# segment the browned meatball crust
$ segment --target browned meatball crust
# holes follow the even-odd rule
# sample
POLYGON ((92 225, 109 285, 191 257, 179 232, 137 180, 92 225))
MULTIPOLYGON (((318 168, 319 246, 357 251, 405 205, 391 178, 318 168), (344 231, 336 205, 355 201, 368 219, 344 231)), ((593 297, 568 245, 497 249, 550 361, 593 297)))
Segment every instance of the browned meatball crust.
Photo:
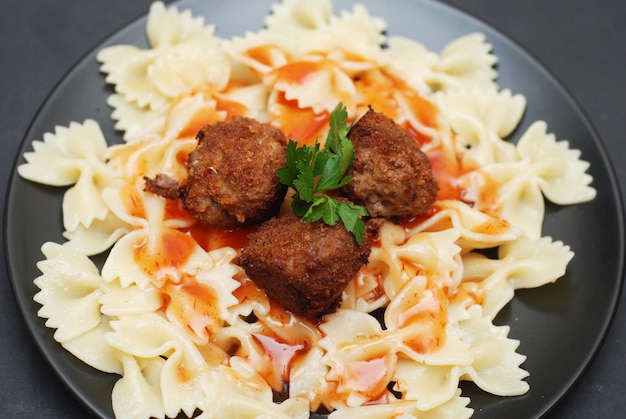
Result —
POLYGON ((180 199, 182 190, 181 185, 178 181, 164 174, 158 173, 154 179, 148 177, 144 177, 146 187, 145 190, 146 190, 171 200, 175 200, 180 199))
POLYGON ((174 180, 159 174, 154 180, 146 178, 146 189, 170 199, 180 198, 185 209, 199 222, 228 228, 243 224, 253 224, 262 222, 275 214, 283 201, 287 190, 286 186, 281 184, 276 172, 277 168, 285 165, 287 140, 280 130, 252 119, 243 117, 234 117, 232 120, 202 127, 197 136, 198 144, 188 157, 188 175, 186 180, 178 186, 174 180))
POLYGON ((365 115, 354 124, 347 137, 354 143, 355 156, 354 163, 345 174, 352 176, 352 181, 342 188, 342 193, 354 203, 364 206, 371 217, 412 217, 428 212, 435 200, 438 189, 428 158, 421 150, 416 140, 391 119, 370 109, 365 115))
POLYGON ((254 282, 266 291, 269 297, 291 312, 310 318, 315 318, 335 310, 339 305, 343 291, 362 266, 366 264, 371 248, 370 238, 367 234, 362 245, 358 245, 353 235, 346 230, 341 222, 331 226, 320 222, 304 222, 291 212, 279 217, 273 218, 263 223, 258 230, 250 235, 248 244, 242 251, 239 263, 254 282))

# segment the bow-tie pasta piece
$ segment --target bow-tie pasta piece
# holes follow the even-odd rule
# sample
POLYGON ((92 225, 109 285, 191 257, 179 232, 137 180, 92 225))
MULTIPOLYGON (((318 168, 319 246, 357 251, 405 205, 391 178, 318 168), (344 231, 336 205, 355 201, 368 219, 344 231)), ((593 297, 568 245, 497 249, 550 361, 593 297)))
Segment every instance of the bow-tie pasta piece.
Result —
POLYGON ((537 184, 548 200, 559 205, 569 205, 591 201, 596 195, 596 190, 590 186, 592 178, 587 172, 589 163, 580 159, 581 151, 574 149, 570 149, 568 140, 557 141, 555 135, 547 132, 547 126, 545 122, 540 121, 533 124, 522 137, 517 146, 518 151, 523 161, 528 161, 533 167, 533 171, 537 177, 537 184))
POLYGON ((214 26, 205 26, 202 19, 192 19, 189 12, 178 12, 175 6, 167 10, 162 3, 158 2, 151 7, 148 17, 148 34, 151 44, 149 49, 143 49, 130 45, 119 45, 108 47, 100 51, 97 57, 103 72, 107 74, 106 81, 115 86, 116 92, 129 102, 136 102, 139 107, 151 110, 159 109, 190 89, 211 84, 217 91, 224 88, 230 76, 230 62, 226 54, 221 48, 219 38, 214 37, 214 26))
POLYGON ((595 197, 596 191, 590 185, 592 178, 586 171, 589 166, 587 162, 580 160, 580 151, 569 149, 567 141, 556 142, 553 135, 546 134, 546 122, 538 121, 530 126, 519 141, 517 147, 520 160, 512 163, 495 163, 478 169, 465 175, 465 181, 472 185, 468 189, 477 188, 470 195, 478 198, 475 205, 480 209, 491 212, 519 227, 531 238, 540 238, 545 210, 544 197, 555 203, 563 205, 585 202, 595 197), (490 195, 480 192, 481 189, 495 191, 490 195), (489 197, 483 201, 480 197, 489 197))
POLYGON ((330 113, 339 101, 343 100, 346 105, 352 109, 357 105, 355 99, 348 99, 356 96, 356 90, 351 77, 341 70, 335 60, 320 60, 300 61, 283 66, 269 72, 263 79, 264 83, 280 94, 271 96, 276 101, 283 97, 289 101, 293 100, 297 102, 299 108, 311 108, 314 114, 320 114, 324 112, 330 113))
POLYGON ((310 32, 325 27, 333 13, 333 6, 331 0, 322 0, 314 2, 306 2, 295 0, 288 0, 271 5, 271 12, 264 20, 266 27, 271 30, 283 30, 288 33, 299 32, 297 31, 310 32))
POLYGON ((39 317, 47 318, 46 326, 57 329, 54 335, 55 339, 60 342, 71 340, 98 326, 101 321, 99 298, 104 294, 100 288, 101 278, 97 269, 91 260, 82 254, 68 249, 58 244, 48 242, 41 247, 46 259, 37 264, 42 273, 34 282, 40 290, 33 299, 43 306, 38 313, 39 317))
POLYGON ((533 239, 524 236, 517 240, 501 245, 498 250, 498 259, 493 259, 476 252, 469 253, 463 257, 464 273, 464 279, 476 285, 475 291, 482 301, 484 317, 493 319, 497 314, 513 297, 516 289, 538 287, 553 282, 565 274, 567 265, 574 255, 570 248, 559 241, 553 241, 548 237, 533 239))
POLYGON ((181 410, 190 417, 201 404, 205 393, 212 390, 212 382, 205 359, 192 342, 187 339, 184 333, 161 315, 154 313, 123 316, 110 323, 114 331, 107 335, 107 342, 124 353, 132 355, 137 361, 138 365, 129 360, 124 363, 125 370, 130 367, 136 373, 126 374, 116 383, 113 402, 115 406, 119 404, 123 406, 128 394, 134 395, 137 406, 148 407, 155 398, 161 398, 163 409, 165 414, 170 417, 175 417, 181 410), (153 364, 156 369, 144 368, 136 369, 143 363, 153 364))
POLYGON ((479 33, 473 33, 461 37, 447 44, 439 55, 439 60, 433 67, 434 75, 430 83, 436 86, 436 90, 455 90, 465 87, 473 86, 483 89, 497 88, 495 81, 498 72, 493 68, 497 61, 497 57, 491 53, 492 46, 486 41, 486 37, 479 33))
POLYGON ((403 80, 420 94, 425 95, 431 91, 433 87, 428 84, 429 78, 432 78, 433 68, 439 58, 436 53, 430 51, 422 44, 411 39, 398 36, 390 36, 388 39, 388 48, 386 52, 389 56, 384 68, 397 78, 403 80))
POLYGON ((322 358, 322 362, 330 367, 327 377, 328 381, 337 383, 336 393, 341 398, 335 402, 335 408, 342 406, 357 406, 362 404, 373 397, 378 397, 388 392, 387 387, 391 379, 398 358, 393 349, 397 342, 393 335, 385 333, 376 319, 368 314, 349 310, 341 310, 327 316, 319 329, 326 335, 318 344, 327 352, 322 358))
POLYGON ((461 236, 455 241, 462 249, 491 248, 516 239, 522 234, 521 230, 509 222, 482 212, 461 201, 447 200, 437 202, 436 210, 432 216, 417 225, 409 225, 408 234, 412 235, 421 232, 430 232, 441 231, 453 227, 461 236))
POLYGON ((387 403, 379 404, 363 405, 356 407, 349 407, 336 410, 329 415, 329 418, 334 419, 373 418, 382 419, 397 417, 416 418, 449 419, 466 419, 472 416, 474 410, 468 406, 470 399, 466 397, 461 397, 461 390, 457 389, 455 396, 451 398, 443 404, 439 405, 436 409, 424 410, 419 409, 414 400, 406 400, 391 398, 387 403))
POLYGON ((180 11, 175 7, 167 8, 164 3, 160 1, 156 1, 151 6, 149 10, 146 26, 146 33, 150 45, 154 48, 164 47, 177 44, 191 38, 204 36, 209 37, 213 35, 215 29, 213 25, 205 26, 205 20, 202 16, 194 17, 189 9, 180 11))
POLYGON ((140 360, 126 354, 122 359, 123 369, 122 377, 115 384, 112 391, 112 405, 114 414, 116 418, 150 417, 161 418, 165 417, 165 411, 161 394, 160 385, 160 372, 165 361, 162 358, 146 360, 140 360))
POLYGON ((395 390, 401 392, 407 400, 413 400, 418 409, 425 411, 440 407, 453 398, 457 397, 458 384, 463 373, 462 367, 456 366, 436 366, 423 364, 410 359, 400 359, 396 367, 395 379, 397 380, 395 390))
POLYGON ((272 12, 265 20, 268 32, 295 37, 291 44, 298 47, 291 50, 298 59, 310 53, 315 54, 326 51, 331 52, 337 50, 348 52, 352 55, 370 59, 377 56, 385 39, 384 33, 387 24, 381 19, 370 15, 366 8, 360 5, 355 5, 352 11, 343 11, 338 15, 332 14, 332 3, 325 0, 317 2, 286 1, 272 6, 272 12))
POLYGON ((475 168, 496 162, 506 162, 519 160, 515 145, 504 140, 519 123, 524 112, 526 104, 525 98, 521 95, 512 95, 508 89, 503 91, 473 89, 450 92, 441 92, 436 95, 437 102, 462 146, 468 149, 463 152, 463 166, 475 168))
POLYGON ((490 320, 482 316, 482 307, 475 305, 467 309, 471 317, 467 320, 460 323, 460 327, 467 333, 465 341, 470 343, 469 353, 474 359, 471 366, 465 368, 466 373, 481 389, 500 396, 510 396, 524 394, 530 389, 528 383, 522 380, 530 374, 520 367, 527 357, 516 352, 520 342, 514 339, 508 338, 509 326, 494 326, 490 320))
POLYGON ((123 374, 123 369, 122 360, 126 354, 108 344, 106 338, 107 334, 113 330, 110 326, 110 318, 104 315, 99 325, 92 329, 68 341, 62 342, 63 347, 69 352, 86 364, 101 371, 119 375, 123 374))
POLYGON ((80 226, 89 227, 94 220, 105 220, 109 210, 101 195, 104 188, 118 184, 115 172, 105 164, 107 144, 97 122, 89 119, 82 124, 74 122, 68 127, 57 127, 54 133, 45 133, 43 141, 33 141, 33 152, 24 153, 27 163, 18 166, 18 172, 22 177, 36 182, 54 186, 63 186, 74 185, 65 192, 63 203, 63 221, 65 229, 71 232, 80 226))

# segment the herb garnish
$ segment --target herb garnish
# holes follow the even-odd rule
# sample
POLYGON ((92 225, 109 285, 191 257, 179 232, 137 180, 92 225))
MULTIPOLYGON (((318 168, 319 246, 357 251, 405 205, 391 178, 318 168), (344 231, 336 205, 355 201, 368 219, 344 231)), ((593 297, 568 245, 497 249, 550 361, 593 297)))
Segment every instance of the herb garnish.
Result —
POLYGON ((292 188, 296 191, 291 203, 291 210, 306 222, 315 221, 322 219, 327 225, 335 225, 337 221, 341 220, 347 230, 353 234, 358 244, 362 244, 364 236, 364 224, 360 217, 369 215, 364 207, 345 202, 338 201, 329 196, 325 192, 340 188, 351 181, 351 176, 345 174, 346 170, 351 166, 354 160, 354 147, 352 143, 347 137, 349 130, 347 109, 340 102, 330 115, 330 129, 323 150, 317 140, 313 146, 302 145, 298 147, 297 142, 293 140, 288 141, 286 167, 277 168, 278 175, 282 183, 292 188))

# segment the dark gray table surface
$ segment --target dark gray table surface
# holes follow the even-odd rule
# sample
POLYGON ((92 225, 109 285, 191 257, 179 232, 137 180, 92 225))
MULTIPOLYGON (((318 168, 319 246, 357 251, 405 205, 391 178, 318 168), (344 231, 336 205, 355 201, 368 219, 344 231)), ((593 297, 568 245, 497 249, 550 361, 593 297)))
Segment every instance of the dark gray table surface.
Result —
MULTIPOLYGON (((617 0, 444 0, 477 17, 504 33, 532 54, 560 79, 591 120, 610 155, 621 186, 622 194, 626 194, 626 43, 626 1, 617 0)), ((0 195, 4 199, 11 168, 21 141, 38 108, 56 84, 77 61, 107 36, 147 10, 150 0, 79 1, 75 0, 3 0, 0 18, 0 160, 0 195)), ((0 256, 0 406, 0 416, 4 418, 84 418, 90 415, 47 365, 27 330, 13 296, 3 256, 0 256)), ((595 359, 579 382, 559 405, 549 414, 550 418, 614 418, 626 416, 626 320, 626 308, 622 303, 617 311, 613 325, 595 359)), ((4 256, 4 240, 0 250, 4 256)))

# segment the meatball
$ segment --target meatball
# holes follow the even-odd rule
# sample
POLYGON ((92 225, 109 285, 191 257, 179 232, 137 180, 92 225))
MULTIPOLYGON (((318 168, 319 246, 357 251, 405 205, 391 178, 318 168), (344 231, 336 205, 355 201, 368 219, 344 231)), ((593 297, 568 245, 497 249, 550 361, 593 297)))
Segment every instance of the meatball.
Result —
POLYGON ((188 177, 181 185, 176 185, 167 176, 159 175, 153 180, 147 178, 146 185, 148 190, 171 199, 178 195, 183 202, 183 206, 193 218, 204 224, 215 225, 227 228, 245 224, 257 224, 273 216, 278 210, 286 194, 287 186, 282 184, 276 172, 277 168, 285 165, 287 141, 283 133, 270 125, 261 123, 253 119, 235 116, 232 120, 205 126, 197 133, 198 145, 188 158, 188 177))
POLYGON ((353 125, 348 135, 354 146, 355 158, 353 164, 345 174, 352 176, 352 180, 341 189, 342 193, 354 203, 364 206, 371 217, 413 217, 428 212, 436 198, 438 187, 427 156, 423 153, 415 139, 391 119, 371 109, 353 125))
POLYGON ((248 244, 242 251, 239 262, 251 279, 259 286, 265 290, 269 297, 290 311, 308 318, 315 318, 336 310, 341 300, 342 292, 361 267, 367 263, 371 247, 370 239, 367 233, 362 245, 358 245, 353 235, 347 231, 340 221, 332 227, 320 221, 312 222, 304 222, 293 213, 287 213, 263 223, 258 230, 250 235, 248 244))

